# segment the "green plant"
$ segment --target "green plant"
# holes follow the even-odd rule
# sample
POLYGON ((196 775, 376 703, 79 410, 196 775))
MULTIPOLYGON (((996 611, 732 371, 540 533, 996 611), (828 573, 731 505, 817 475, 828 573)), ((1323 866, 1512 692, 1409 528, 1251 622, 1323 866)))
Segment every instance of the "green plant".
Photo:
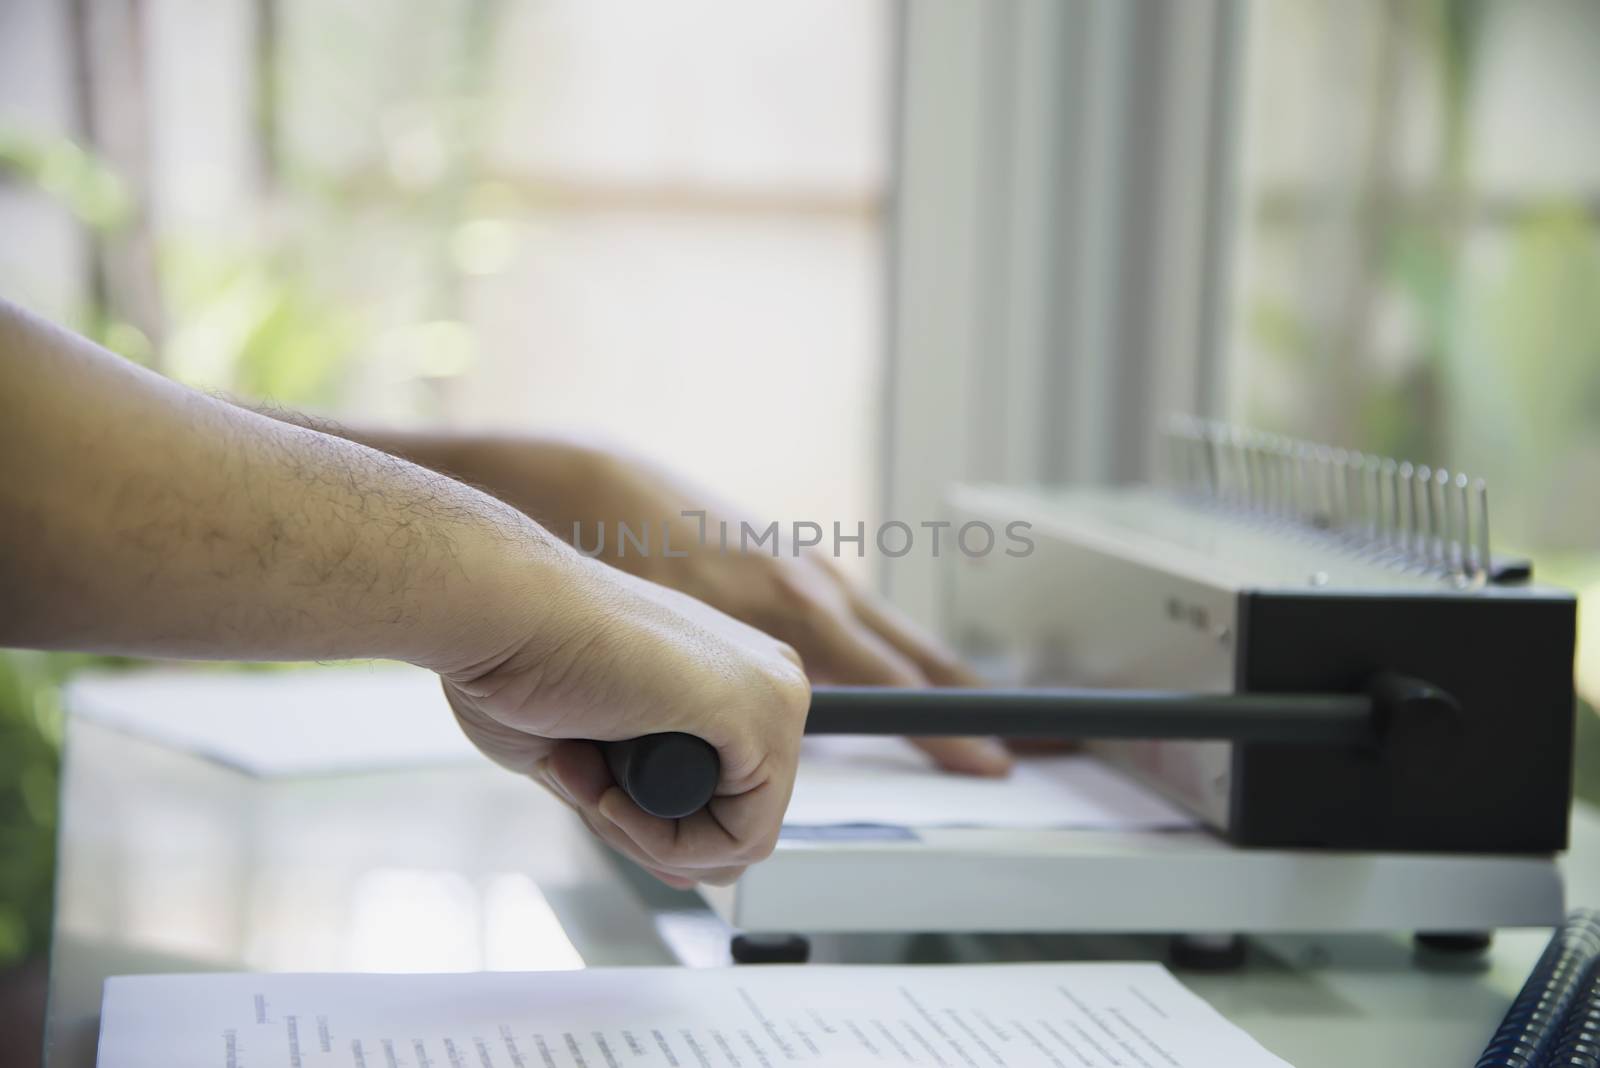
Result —
POLYGON ((61 693, 62 683, 85 665, 124 665, 131 662, 118 658, 19 651, 0 651, 0 968, 42 951, 48 946, 58 814, 58 782, 63 724, 61 693))
MULTIPOLYGON (((454 60, 435 85, 418 87, 403 109, 406 120, 445 147, 442 167, 420 182, 381 176, 376 183, 319 171, 314 162, 280 151, 270 107, 256 122, 274 171, 255 223, 221 237, 213 232, 155 234, 154 270, 160 350, 101 287, 67 324, 112 350, 195 386, 290 404, 334 409, 345 396, 353 365, 366 360, 386 384, 459 375, 472 361, 477 339, 459 311, 459 276, 484 270, 485 238, 499 234, 485 219, 476 170, 488 91, 484 78, 501 11, 493 0, 475 0, 461 9, 454 60), (368 282, 375 262, 390 273, 368 282)), ((62 730, 62 685, 83 666, 136 663, 112 658, 0 651, 0 966, 46 949, 50 925, 62 730)), ((137 192, 90 150, 69 139, 0 126, 0 176, 63 205, 99 249, 118 240, 142 217, 137 192)), ((281 53, 270 46, 261 53, 262 103, 275 101, 281 53)))

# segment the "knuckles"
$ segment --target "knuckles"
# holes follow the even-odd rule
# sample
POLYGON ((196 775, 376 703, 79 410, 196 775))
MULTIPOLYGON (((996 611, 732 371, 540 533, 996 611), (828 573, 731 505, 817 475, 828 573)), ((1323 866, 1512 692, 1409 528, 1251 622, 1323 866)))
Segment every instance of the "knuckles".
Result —
POLYGON ((775 830, 751 843, 743 852, 742 859, 752 864, 765 860, 771 856, 776 848, 779 833, 775 830))
POLYGON ((799 656, 791 647, 779 642, 778 652, 785 663, 772 672, 772 683, 775 701, 791 712, 798 711, 803 714, 810 706, 811 688, 799 656))

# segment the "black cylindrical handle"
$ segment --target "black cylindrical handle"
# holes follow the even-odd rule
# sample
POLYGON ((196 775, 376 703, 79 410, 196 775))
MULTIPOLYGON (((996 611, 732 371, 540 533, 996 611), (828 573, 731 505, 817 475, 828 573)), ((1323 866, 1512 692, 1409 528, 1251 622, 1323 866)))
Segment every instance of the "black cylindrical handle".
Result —
POLYGON ((720 777, 720 761, 715 748, 700 738, 680 731, 648 735, 628 740, 604 743, 601 747, 614 780, 642 810, 659 818, 674 819, 686 817, 701 809, 711 800, 720 777))

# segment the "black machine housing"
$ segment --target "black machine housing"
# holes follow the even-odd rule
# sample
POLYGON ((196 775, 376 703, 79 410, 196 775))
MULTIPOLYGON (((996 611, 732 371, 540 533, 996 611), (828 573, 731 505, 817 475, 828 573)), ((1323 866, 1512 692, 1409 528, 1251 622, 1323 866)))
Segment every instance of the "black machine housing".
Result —
POLYGON ((1358 688, 1378 670, 1398 671, 1429 681, 1454 696, 1462 711, 1460 730, 1442 731, 1428 723, 1407 738, 1408 724, 1392 724, 1394 734, 1382 748, 1235 744, 1228 831, 1241 845, 1376 850, 1512 853, 1549 853, 1566 848, 1571 794, 1574 696, 1572 664, 1576 620, 1575 601, 1566 593, 1529 586, 1509 586, 1457 593, 1246 590, 1239 594, 1236 688, 1239 692, 1339 691, 1358 688))
POLYGON ((1533 583, 1525 561, 1468 573, 1347 538, 1340 530, 1290 521, 1160 488, 1052 490, 967 485, 950 498, 954 522, 1029 522, 1038 549, 1028 560, 954 559, 947 568, 946 607, 952 639, 995 680, 1022 687, 1056 686, 1244 694, 1357 693, 1385 672, 1430 682, 1453 697, 1462 711, 1452 724, 1396 718, 1381 745, 1159 740, 1094 742, 1092 748, 1193 812, 1229 840, 1241 846, 1363 851, 1547 854, 1566 848, 1572 789, 1576 601, 1570 592, 1533 583))

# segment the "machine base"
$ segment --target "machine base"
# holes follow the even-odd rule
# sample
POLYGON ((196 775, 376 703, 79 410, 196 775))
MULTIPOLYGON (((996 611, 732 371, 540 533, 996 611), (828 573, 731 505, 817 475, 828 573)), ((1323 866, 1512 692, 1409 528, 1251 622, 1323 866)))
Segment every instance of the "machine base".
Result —
POLYGON ((762 932, 1087 932, 1226 934, 1390 931, 1461 932, 1559 924, 1565 911, 1562 880, 1556 857, 1261 850, 1235 847, 1206 831, 1124 832, 967 829, 887 829, 880 840, 852 827, 838 842, 813 833, 781 840, 774 854, 729 887, 703 887, 700 894, 723 920, 736 930, 762 932))

